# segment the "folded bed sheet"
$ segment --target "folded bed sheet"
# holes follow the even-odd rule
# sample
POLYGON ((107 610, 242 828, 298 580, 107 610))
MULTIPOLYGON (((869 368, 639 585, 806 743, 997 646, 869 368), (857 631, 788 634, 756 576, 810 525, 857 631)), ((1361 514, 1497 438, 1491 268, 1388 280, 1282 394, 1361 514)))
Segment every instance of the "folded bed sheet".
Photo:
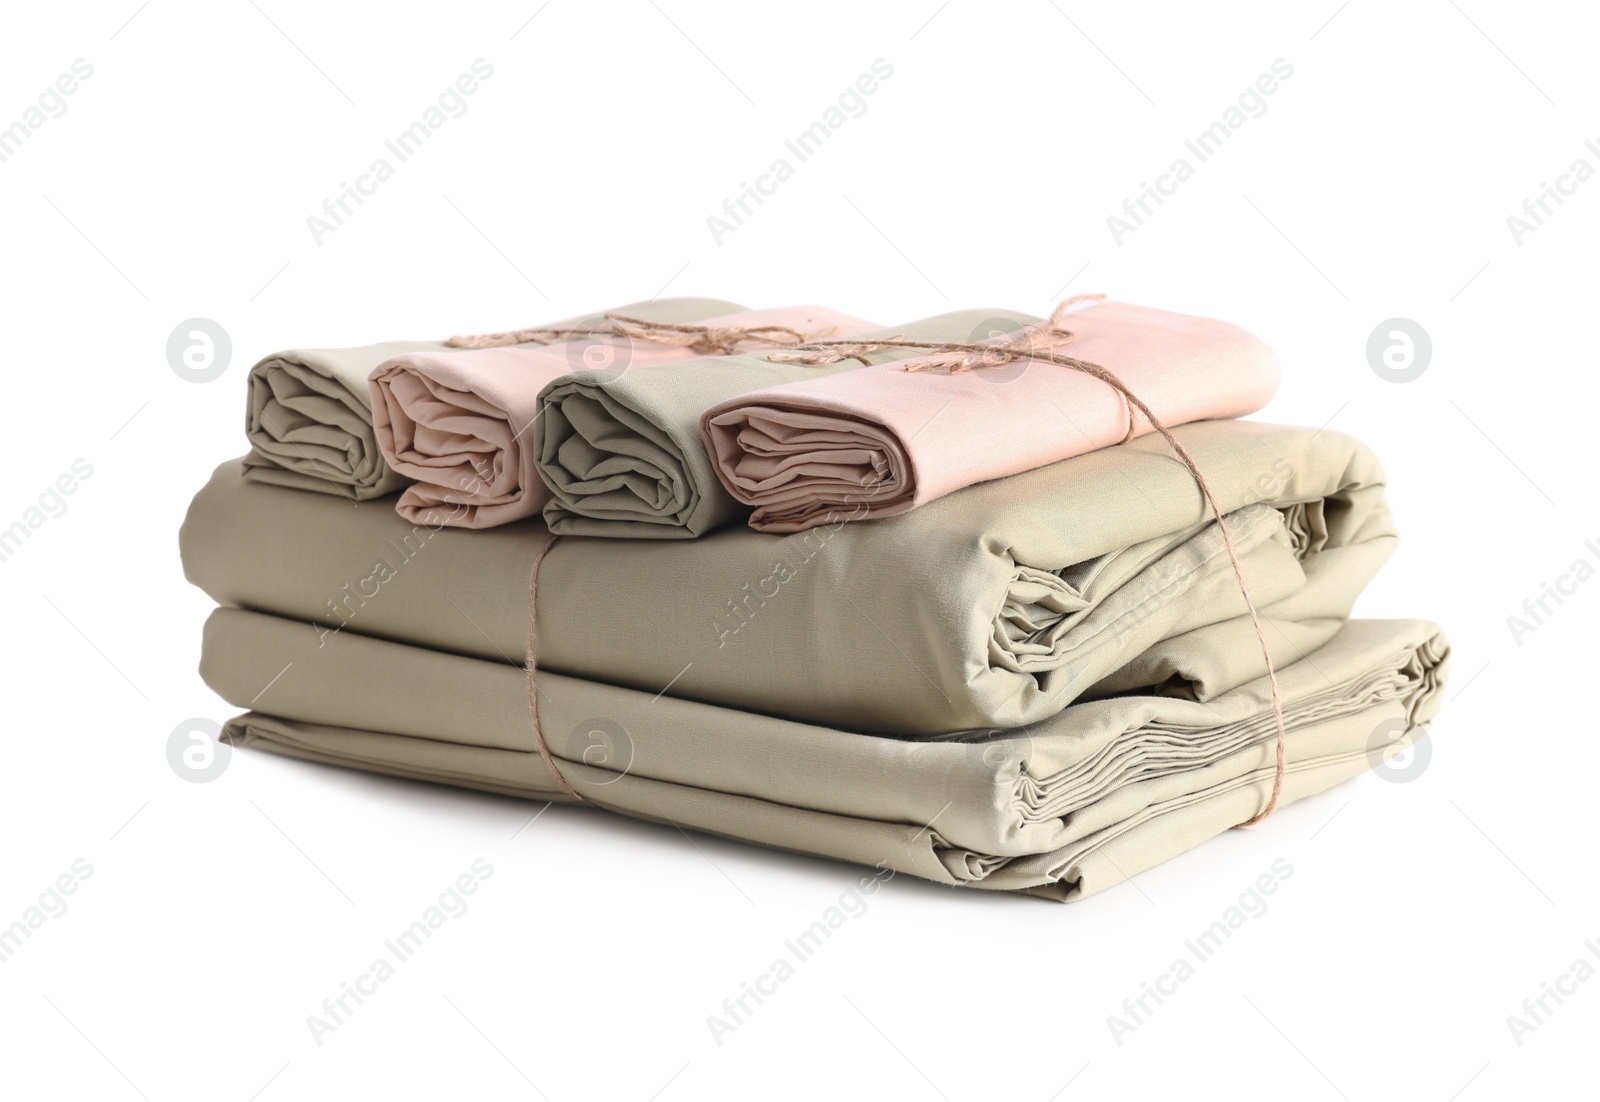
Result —
MULTIPOLYGON (((753 842, 900 871, 948 884, 1074 898, 1106 888, 1253 816, 1264 803, 1273 783, 1276 729, 1264 678, 1202 702, 1163 696, 1125 696, 1082 704, 1027 728, 923 742, 875 736, 665 697, 540 671, 540 726, 564 776, 588 801, 625 814, 753 842)), ((228 702, 258 709, 227 724, 228 740, 316 761, 534 799, 566 800, 536 749, 523 669, 345 633, 320 636, 305 624, 235 609, 220 609, 207 624, 202 661, 204 679, 228 702)), ((1449 648, 1436 627, 1419 621, 1350 621, 1321 649, 1279 671, 1288 737, 1284 803, 1304 797, 1358 773, 1416 738, 1439 708, 1449 648)))
MULTIPOLYGON (((492 527, 540 513, 550 496, 536 469, 540 392, 551 382, 574 371, 589 370, 616 377, 629 370, 680 365, 705 356, 687 347, 619 336, 591 336, 542 347, 517 346, 476 350, 411 351, 382 362, 369 379, 376 437, 384 459, 396 473, 417 481, 402 493, 395 507, 402 516, 417 523, 477 528, 492 527)), ((695 320, 709 326, 754 328, 779 327, 801 335, 824 334, 843 337, 879 326, 813 305, 749 311, 695 320)))
MULTIPOLYGON (((444 343, 429 341, 392 341, 360 347, 288 350, 270 355, 255 364, 249 373, 246 433, 252 449, 245 462, 247 477, 266 483, 367 501, 401 490, 410 480, 392 470, 381 456, 374 429, 367 375, 383 361, 402 354, 446 350, 444 343)), ((635 303, 612 310, 660 322, 681 323, 741 311, 743 307, 719 300, 682 298, 635 303)), ((574 328, 598 321, 599 314, 550 323, 557 327, 574 328)))
MULTIPOLYGON (((750 510, 730 496, 718 479, 699 432, 704 410, 740 394, 783 383, 840 374, 862 366, 854 360, 819 366, 770 362, 766 353, 702 359, 670 373, 574 373, 545 388, 538 468, 552 495, 543 513, 547 524, 557 534, 655 539, 692 538, 746 518, 750 510)), ((920 340, 961 341, 982 321, 1002 316, 1013 329, 1039 321, 1027 315, 980 309, 940 315, 874 333, 857 333, 864 340, 898 334, 920 340)), ((904 352, 890 349, 867 357, 875 363, 904 357, 904 352)))
MULTIPOLYGON (((539 668, 643 690, 859 730, 912 735, 1036 723, 1078 699, 1127 690, 1129 677, 1204 701, 1266 672, 1219 534, 1188 472, 1157 438, 1146 438, 961 491, 899 517, 778 537, 737 527, 691 542, 563 539, 542 559, 538 590, 539 668), (1207 625, 1225 625, 1229 647, 1200 646, 1189 637, 1207 625)), ((194 500, 180 535, 186 576, 218 602, 305 621, 323 632, 347 630, 465 655, 521 664, 527 656, 529 574, 549 535, 533 520, 475 533, 411 525, 390 511, 249 483, 235 462, 222 465, 194 500)), ((1279 666, 1327 642, 1396 543, 1377 462, 1366 448, 1342 434, 1243 422, 1206 422, 1177 429, 1225 509, 1279 666)))
MULTIPOLYGON (((756 507, 749 524, 766 532, 797 532, 842 519, 863 520, 903 513, 962 487, 1018 473, 1123 441, 1129 435, 1155 431, 1143 415, 1133 415, 1120 393, 1088 374, 1047 361, 1024 361, 954 373, 938 369, 909 372, 898 362, 878 364, 827 379, 804 379, 748 393, 713 406, 702 417, 702 433, 723 485, 739 502, 756 507)), ((1264 343, 1229 323, 1118 302, 1091 302, 1062 316, 1075 339, 1055 351, 1097 364, 1115 374, 1168 427, 1199 420, 1240 417, 1258 411, 1270 400, 1280 378, 1277 357, 1264 343)))

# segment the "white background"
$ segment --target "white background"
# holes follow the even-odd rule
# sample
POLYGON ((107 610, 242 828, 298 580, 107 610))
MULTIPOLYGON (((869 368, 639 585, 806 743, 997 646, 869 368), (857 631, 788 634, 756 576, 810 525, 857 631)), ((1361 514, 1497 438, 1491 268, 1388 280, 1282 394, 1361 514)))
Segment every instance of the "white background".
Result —
POLYGON ((430 9, 285 0, 7 6, 0 41, 0 128, 19 118, 80 57, 94 73, 0 169, 4 424, 0 528, 81 457, 94 473, 0 570, 7 657, 0 926, 82 857, 94 872, 0 971, 0 1094, 114 1099, 947 1097, 1040 1099, 1226 1096, 1477 1099, 1571 1095, 1600 1021, 1600 979, 1588 981, 1519 1046, 1506 1022, 1600 937, 1595 861, 1595 637, 1600 581, 1585 584, 1519 645, 1506 621, 1600 539, 1593 480, 1595 253, 1600 181, 1588 181, 1519 243, 1506 219, 1581 156, 1600 169, 1596 17, 1574 5, 1435 0, 1306 4, 865 3, 509 2, 430 9), (1286 380, 1267 418, 1352 432, 1385 458, 1403 545, 1357 611, 1438 620, 1453 637, 1455 674, 1425 774, 1403 786, 1367 775, 1073 907, 894 880, 720 1046, 705 1023, 858 877, 858 870, 556 807, 522 830, 537 805, 359 776, 240 751, 216 782, 190 785, 168 768, 164 745, 180 720, 231 714, 194 674, 207 600, 182 582, 175 535, 187 500, 217 461, 241 453, 245 369, 268 350, 508 328, 664 293, 720 296, 756 306, 816 301, 888 324, 963 306, 1045 311, 1063 292, 1093 291, 1240 322, 1281 351, 1286 380), (305 1021, 478 857, 495 871, 458 917, 320 1047, 305 1021), (1278 858, 1294 868, 1269 905, 1120 1046, 1106 1022, 1278 858), (479 57, 494 67, 468 106, 320 245, 305 223, 479 57), (1293 77, 1136 232, 1115 241, 1106 221, 1281 57, 1293 77), (894 74, 751 218, 717 242, 706 221, 881 57, 894 74), (1368 366, 1367 336, 1391 317, 1413 318, 1432 334, 1433 362, 1417 381, 1396 385, 1368 366), (234 362, 215 383, 183 381, 165 359, 169 332, 199 315, 231 333, 234 362))

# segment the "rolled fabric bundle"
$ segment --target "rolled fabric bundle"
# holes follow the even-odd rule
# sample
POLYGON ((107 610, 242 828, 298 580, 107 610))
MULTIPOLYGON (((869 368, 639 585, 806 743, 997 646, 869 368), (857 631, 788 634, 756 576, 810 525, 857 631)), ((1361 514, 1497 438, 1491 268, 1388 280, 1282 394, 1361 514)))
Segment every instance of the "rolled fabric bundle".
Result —
MULTIPOLYGON (((246 434, 252 449, 245 462, 247 478, 264 483, 337 495, 363 502, 401 490, 410 481, 384 463, 375 435, 367 375, 383 361, 407 353, 445 350, 445 343, 432 341, 391 341, 353 348, 285 350, 266 357, 252 367, 247 380, 248 396, 246 434)), ((684 298, 630 304, 615 310, 663 322, 686 322, 739 311, 744 307, 717 300, 684 298)), ((553 327, 574 328, 598 321, 597 314, 553 323, 553 327)))
MULTIPOLYGON (((552 496, 543 513, 547 525, 556 534, 653 539, 689 539, 745 518, 750 510, 732 498, 718 480, 700 434, 699 421, 706 408, 745 392, 788 382, 840 374, 862 366, 854 360, 819 366, 770 362, 765 353, 704 359, 667 374, 647 372, 617 376, 579 372, 556 380, 540 395, 545 411, 538 452, 538 469, 552 496)), ((1014 329, 1039 320, 983 308, 919 320, 887 331, 862 321, 852 336, 864 339, 901 334, 925 340, 965 340, 977 323, 1002 315, 1014 329)), ((875 363, 904 356, 903 351, 887 350, 867 357, 875 363)))
MULTIPOLYGON (((395 508, 413 523, 476 528, 493 527, 540 513, 550 495, 535 468, 540 391, 551 382, 575 371, 598 370, 610 378, 632 369, 679 364, 705 356, 692 348, 615 336, 592 336, 545 347, 517 346, 476 350, 412 351, 384 361, 369 376, 375 433, 383 457, 394 472, 416 482, 403 492, 395 508)), ((837 335, 857 331, 867 323, 814 305, 737 312, 693 320, 709 326, 781 327, 802 335, 837 335)))
MULTIPOLYGON (((1273 784, 1276 733, 1268 684, 1259 679, 1203 702, 1156 696, 1120 697, 1078 705, 1032 727, 932 742, 876 737, 645 693, 539 671, 539 725, 565 779, 589 802, 624 814, 975 888, 1027 891, 1064 900, 1094 893, 1238 824, 1259 810, 1273 784)), ((228 724, 227 739, 317 761, 530 798, 568 800, 536 749, 523 670, 497 663, 345 634, 320 640, 304 624, 223 608, 207 624, 201 670, 208 684, 231 703, 259 709, 228 724)), ((1438 710, 1448 669, 1448 645, 1435 626, 1417 621, 1351 621, 1313 655, 1278 671, 1288 734, 1284 803, 1306 796, 1368 768, 1413 742, 1438 710)))
MULTIPOLYGON (((1177 663, 1143 659, 1151 679, 1198 700, 1209 699, 1266 672, 1220 534, 1188 471, 1153 436, 966 490, 875 525, 840 524, 780 539, 735 526, 698 542, 562 539, 542 560, 539 585, 539 668, 640 689, 856 730, 923 736, 979 727, 1013 727, 1046 719, 1077 699, 1123 690, 1114 679, 1160 641, 1231 620, 1244 642, 1228 648, 1190 647, 1177 663)), ((532 520, 474 533, 414 526, 386 510, 351 510, 335 500, 243 482, 237 462, 221 465, 191 506, 180 536, 186 576, 217 601, 301 620, 323 635, 345 630, 518 665, 527 657, 529 576, 548 534, 532 520)), ((1225 511, 1278 663, 1296 659, 1330 639, 1396 542, 1377 461, 1365 447, 1340 433, 1243 422, 1204 422, 1177 429, 1225 511)))
MULTIPOLYGON (((1132 414, 1121 395, 1093 376, 1048 361, 1023 361, 959 372, 905 369, 901 362, 888 362, 826 379, 805 379, 756 390, 717 404, 702 416, 702 432, 722 484, 735 499, 755 509, 748 523, 761 531, 795 533, 839 520, 862 520, 899 514, 972 484, 1019 473, 1121 442, 1132 429, 1135 435, 1155 431, 1142 415, 1132 414)), ((1074 339, 1057 350, 1105 368, 1122 380, 1167 427, 1200 420, 1241 417, 1260 410, 1274 394, 1280 377, 1277 357, 1266 345, 1232 324, 1119 302, 1090 302, 1063 315, 1074 339)))

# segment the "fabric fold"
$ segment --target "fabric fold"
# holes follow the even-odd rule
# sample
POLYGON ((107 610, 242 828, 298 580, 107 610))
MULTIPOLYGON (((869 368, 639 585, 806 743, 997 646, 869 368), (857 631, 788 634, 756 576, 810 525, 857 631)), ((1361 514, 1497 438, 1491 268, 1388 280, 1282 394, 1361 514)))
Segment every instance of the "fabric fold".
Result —
MULTIPOLYGON (((865 520, 903 513, 968 485, 1011 475, 1121 442, 1130 430, 1130 409, 1120 394, 1093 376, 1048 361, 1022 361, 956 373, 937 370, 906 371, 900 362, 881 363, 827 379, 803 379, 746 393, 713 406, 702 416, 702 434, 722 485, 737 501, 754 508, 750 525, 766 532, 797 532, 842 520, 865 520)), ((1118 302, 1085 303, 1064 316, 1075 339, 1056 350, 1110 370, 1169 428, 1192 421, 1241 417, 1263 408, 1279 381, 1278 359, 1266 345, 1230 323, 1118 302)), ((1143 415, 1133 414, 1135 435, 1155 431, 1143 415)), ((967 340, 988 340, 997 333, 978 331, 967 340)))
MULTIPOLYGON (((1218 527, 1187 473, 1158 438, 1146 438, 954 493, 921 509, 871 525, 839 524, 780 539, 735 526, 696 542, 564 538, 542 561, 539 589, 540 668, 646 691, 862 730, 911 735, 1018 726, 1045 719, 1077 700, 1123 690, 1114 678, 1129 666, 1203 700, 1265 673, 1218 527), (1159 658, 1141 656, 1163 640, 1218 623, 1243 632, 1240 645, 1221 650, 1199 645, 1159 658)), ((243 481, 236 462, 220 466, 192 505, 180 537, 186 575, 217 601, 301 620, 325 633, 350 631, 516 665, 526 658, 528 578, 546 530, 531 520, 474 533, 409 524, 394 514, 243 481)), ((1342 434, 1245 422, 1205 422, 1177 429, 1228 515, 1276 659, 1283 665, 1327 642, 1396 543, 1381 470, 1369 450, 1342 434)))
MULTIPOLYGON (((445 351, 444 343, 432 341, 391 341, 359 347, 287 350, 267 356, 254 365, 249 372, 246 434, 252 449, 245 462, 247 477, 260 482, 365 501, 395 493, 411 481, 391 469, 382 457, 374 429, 367 375, 383 361, 402 354, 445 351)), ((611 311, 642 315, 652 321, 687 322, 742 310, 742 306, 717 300, 684 298, 635 303, 611 311)), ((577 327, 599 320, 597 314, 551 323, 560 327, 577 327)))
MULTIPOLYGON (((1272 783, 1275 731, 1266 681, 1253 681, 1205 702, 1155 696, 1121 697, 1080 705, 1037 725, 934 742, 901 740, 773 718, 540 672, 540 724, 567 780, 600 807, 732 837, 901 871, 968 887, 1032 891, 1061 899, 1090 894, 1236 825, 1257 811, 1272 783)), ((540 799, 564 799, 535 748, 522 672, 514 667, 349 634, 320 640, 305 624, 224 608, 207 623, 201 673, 228 702, 258 709, 229 725, 229 738, 298 756, 402 776, 540 799)), ((1288 800, 1299 798, 1380 763, 1415 739, 1437 711, 1448 670, 1448 645, 1435 626, 1417 621, 1351 621, 1312 656, 1279 671, 1289 736, 1288 800)))
MULTIPOLYGON (((552 496, 544 511, 545 522, 556 534, 652 539, 689 539, 745 518, 749 510, 731 497, 719 482, 700 435, 699 421, 706 408, 742 393, 787 382, 838 375, 861 366, 853 360, 822 367, 770 362, 765 353, 698 360, 667 375, 647 371, 619 376, 582 372, 556 380, 540 395, 545 411, 538 452, 538 469, 552 496)), ((929 340, 964 340, 977 323, 1000 316, 1016 329, 1039 320, 989 309, 951 313, 884 330, 864 321, 843 336, 869 338, 901 334, 929 340)), ((896 357, 887 350, 869 357, 876 362, 896 357)))

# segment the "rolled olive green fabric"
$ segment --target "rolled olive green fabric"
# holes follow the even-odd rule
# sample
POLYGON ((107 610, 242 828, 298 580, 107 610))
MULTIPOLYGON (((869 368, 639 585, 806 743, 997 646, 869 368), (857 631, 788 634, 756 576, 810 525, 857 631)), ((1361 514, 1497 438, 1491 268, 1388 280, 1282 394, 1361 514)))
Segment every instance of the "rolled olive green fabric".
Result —
MULTIPOLYGON (((1157 438, 1147 438, 957 492, 902 516, 778 537, 735 526, 694 542, 563 538, 544 559, 539 579, 539 668, 638 689, 857 730, 920 736, 979 727, 1013 727, 1047 718, 1075 700, 1127 689, 1125 669, 1202 701, 1261 675, 1265 668, 1218 531, 1189 474, 1157 438), (1229 646, 1188 653, 1179 667, 1140 655, 1165 638, 1233 620, 1229 646)), ((514 663, 526 659, 528 573, 548 534, 533 520, 478 532, 414 526, 391 512, 242 481, 237 462, 222 465, 195 499, 180 535, 186 575, 218 602, 450 652, 514 663)), ((1242 422, 1206 422, 1177 429, 1225 509, 1276 659, 1285 665, 1329 640, 1396 543, 1378 464, 1366 448, 1339 433, 1242 422)))
MULTIPOLYGON (((285 350, 263 358, 249 372, 246 432, 252 448, 244 463, 247 478, 269 484, 336 495, 362 501, 397 492, 412 481, 392 471, 383 459, 375 438, 367 376, 386 359, 408 352, 443 350, 443 343, 430 341, 392 341, 354 348, 285 350)), ((657 322, 689 322, 745 309, 720 300, 684 298, 630 304, 613 310, 657 322)), ((561 327, 580 327, 598 320, 598 314, 549 323, 561 327)))
MULTIPOLYGON (((549 384, 541 394, 545 414, 539 442, 539 472, 553 495, 544 512, 545 522, 556 534, 650 539, 691 538, 747 518, 752 509, 736 501, 722 486, 700 432, 701 415, 714 404, 753 390, 862 367, 856 359, 823 366, 771 362, 765 353, 703 359, 665 372, 577 372, 549 384)), ((879 331, 830 336, 888 337, 897 335, 928 341, 965 341, 981 323, 1031 325, 1041 320, 1016 312, 979 309, 950 313, 879 331)), ((865 357, 876 363, 905 357, 904 350, 888 349, 865 357)))
MULTIPOLYGON (((1250 818, 1263 807, 1273 781, 1276 731, 1264 678, 1201 702, 1161 696, 1128 696, 1080 704, 1029 728, 913 742, 810 725, 540 672, 538 694, 542 729, 567 781, 599 807, 734 838, 901 871, 948 884, 1074 898, 1103 889, 1250 818)), ((228 701, 259 710, 228 723, 230 741, 366 770, 539 799, 565 800, 536 750, 522 669, 344 633, 319 636, 307 625, 242 610, 220 609, 208 621, 201 665, 206 682, 228 701)), ((1449 648, 1436 627, 1417 621, 1351 621, 1312 655, 1279 671, 1290 745, 1284 802, 1307 796, 1368 767, 1413 741, 1440 706, 1449 648)), ((1205 629, 1165 645, 1173 662, 1213 643, 1205 629)))

